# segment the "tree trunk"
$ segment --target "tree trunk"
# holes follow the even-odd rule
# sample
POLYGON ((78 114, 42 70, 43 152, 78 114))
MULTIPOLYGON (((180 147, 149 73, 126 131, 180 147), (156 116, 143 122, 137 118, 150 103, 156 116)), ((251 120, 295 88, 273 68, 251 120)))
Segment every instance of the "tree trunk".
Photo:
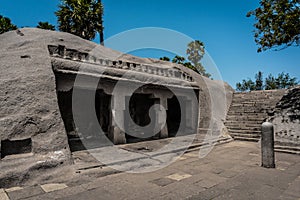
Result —
MULTIPOLYGON (((104 30, 103 25, 103 11, 102 9, 101 18, 101 25, 102 27, 99 33, 100 39, 100 44, 104 46, 104 32, 103 28, 104 30)), ((102 4, 100 5, 103 6, 102 2, 100 1, 102 0, 98 0, 98 3, 102 4)))
POLYGON ((100 37, 100 44, 104 46, 104 34, 102 29, 99 33, 100 37))

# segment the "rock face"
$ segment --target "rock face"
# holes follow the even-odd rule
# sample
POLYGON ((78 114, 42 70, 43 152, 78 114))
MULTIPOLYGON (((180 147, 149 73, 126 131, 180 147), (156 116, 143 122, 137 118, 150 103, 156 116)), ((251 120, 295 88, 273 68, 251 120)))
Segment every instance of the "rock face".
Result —
POLYGON ((0 114, 0 136, 1 144, 0 149, 1 154, 0 167, 0 187, 8 187, 11 185, 22 184, 35 177, 40 176, 43 171, 55 167, 72 163, 72 158, 70 150, 65 126, 61 116, 58 103, 56 78, 52 68, 51 61, 48 50, 48 45, 65 46, 70 49, 75 49, 81 52, 91 53, 98 58, 114 60, 119 60, 137 63, 148 64, 152 66, 161 66, 168 69, 176 68, 185 73, 190 75, 199 88, 199 101, 200 107, 194 109, 200 109, 198 130, 200 132, 204 130, 213 129, 219 134, 224 128, 223 122, 232 98, 233 90, 229 85, 221 81, 213 81, 199 75, 191 70, 179 65, 153 59, 140 58, 118 52, 67 33, 49 31, 38 29, 24 28, 17 32, 13 31, 0 35, 0 42, 1 46, 0 51, 0 103, 1 107, 0 114))
POLYGON ((269 114, 270 116, 269 120, 274 124, 275 138, 275 146, 277 146, 277 149, 284 151, 284 149, 288 149, 291 151, 300 151, 300 93, 300 86, 298 86, 288 90, 288 91, 277 104, 274 110, 269 114))

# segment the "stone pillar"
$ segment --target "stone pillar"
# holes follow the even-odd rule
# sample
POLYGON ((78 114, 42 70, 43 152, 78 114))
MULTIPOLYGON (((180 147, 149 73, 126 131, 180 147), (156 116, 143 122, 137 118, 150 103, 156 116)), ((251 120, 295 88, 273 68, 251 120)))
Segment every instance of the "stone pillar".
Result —
POLYGON ((183 134, 192 134, 197 132, 198 114, 198 109, 197 102, 193 102, 195 101, 188 97, 187 98, 188 94, 187 93, 186 97, 180 97, 180 105, 182 106, 181 111, 181 121, 183 134))
POLYGON ((187 131, 188 123, 191 123, 187 121, 187 117, 189 114, 188 112, 187 114, 187 109, 186 98, 182 96, 177 96, 178 101, 179 101, 181 116, 180 125, 177 135, 185 135, 186 131, 187 131))
POLYGON ((189 101, 192 103, 189 105, 191 110, 191 115, 192 119, 191 122, 191 126, 193 133, 197 133, 198 124, 199 114, 199 105, 197 100, 196 99, 194 100, 189 101))
POLYGON ((193 129, 194 123, 194 109, 196 108, 193 108, 193 102, 190 100, 186 100, 185 103, 185 113, 186 111, 185 115, 186 119, 185 117, 186 124, 185 122, 187 130, 193 129))
POLYGON ((261 151, 262 163, 262 167, 269 168, 275 168, 275 163, 274 144, 274 128, 271 122, 264 122, 262 125, 261 145, 261 151))
MULTIPOLYGON (((164 122, 165 122, 165 124, 162 128, 159 133, 159 138, 167 138, 168 136, 168 129, 166 120, 167 116, 167 113, 166 114, 165 116, 163 116, 159 114, 159 110, 157 110, 156 113, 156 123, 161 127, 164 122)), ((164 107, 167 112, 167 110, 167 98, 163 96, 161 96, 157 99, 155 99, 155 104, 158 104, 164 107)))
POLYGON ((119 125, 124 127, 125 109, 125 96, 123 99, 120 95, 120 97, 112 96, 112 98, 118 98, 111 101, 112 102, 111 109, 112 109, 111 124, 108 136, 114 144, 125 144, 126 142, 125 132, 119 127, 119 125), (118 123, 117 124, 116 119, 118 119, 118 123))

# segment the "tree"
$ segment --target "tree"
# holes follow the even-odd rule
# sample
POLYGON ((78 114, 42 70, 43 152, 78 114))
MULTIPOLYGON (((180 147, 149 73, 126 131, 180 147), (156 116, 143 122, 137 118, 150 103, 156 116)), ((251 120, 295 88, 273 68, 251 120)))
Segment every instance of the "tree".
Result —
POLYGON ((184 57, 176 55, 172 60, 173 63, 181 64, 184 65, 185 61, 186 61, 184 57))
POLYGON ((200 74, 204 76, 209 77, 211 76, 208 72, 207 74, 205 69, 200 62, 203 57, 205 53, 205 48, 204 43, 198 40, 196 40, 189 43, 186 52, 188 56, 188 60, 192 62, 190 63, 198 70, 199 74, 200 74))
MULTIPOLYGON (((188 47, 186 51, 188 58, 189 61, 186 60, 186 58, 178 55, 175 56, 172 60, 173 63, 181 64, 182 65, 193 70, 201 75, 205 76, 209 78, 211 76, 208 72, 207 74, 205 69, 200 62, 203 57, 205 53, 205 50, 204 43, 198 40, 196 40, 191 42, 190 42, 187 47, 188 47)), ((161 57, 160 60, 169 61, 170 61, 170 58, 166 57, 161 57)))
POLYGON ((256 86, 254 82, 253 82, 249 77, 248 80, 242 80, 242 83, 237 83, 236 86, 236 90, 239 91, 248 91, 248 90, 252 91, 256 89, 256 86))
POLYGON ((47 22, 39 22, 37 26, 37 28, 48 30, 52 30, 53 32, 55 30, 55 26, 47 22))
POLYGON ((10 19, 1 15, 0 16, 0 34, 10 31, 18 29, 17 28, 17 26, 16 26, 13 24, 12 24, 10 19))
POLYGON ((278 74, 277 78, 270 74, 269 75, 266 79, 265 82, 266 82, 265 86, 266 90, 277 89, 283 89, 288 88, 290 87, 298 84, 297 79, 294 77, 290 77, 289 73, 285 73, 281 72, 283 73, 278 74))
POLYGON ((186 67, 191 69, 196 72, 199 73, 199 72, 195 66, 190 62, 186 61, 186 59, 184 57, 176 55, 172 60, 173 64, 174 63, 180 64, 186 67))
POLYGON ((185 62, 183 65, 186 67, 191 69, 199 74, 199 72, 195 66, 191 64, 193 63, 189 62, 185 62))
POLYGON ((97 31, 100 36, 100 42, 102 45, 104 41, 103 30, 103 6, 100 0, 60 0, 63 2, 59 6, 59 10, 55 13, 58 18, 59 30, 73 34, 88 40, 91 40, 95 38, 97 31))
POLYGON ((263 74, 260 70, 255 76, 256 81, 255 82, 255 90, 263 90, 263 74))
POLYGON ((286 74, 282 72, 283 73, 278 74, 278 76, 275 80, 276 85, 278 89, 282 89, 290 87, 298 84, 297 79, 294 77, 290 77, 289 73, 286 73, 286 74))
POLYGON ((254 10, 247 13, 247 17, 255 16, 256 22, 253 26, 256 28, 254 36, 255 37, 255 41, 258 45, 258 52, 264 51, 272 48, 277 50, 291 46, 300 46, 300 4, 299 0, 260 0, 260 6, 254 10))
POLYGON ((170 61, 170 58, 165 56, 158 59, 161 59, 159 60, 166 61, 170 61))
MULTIPOLYGON (((187 62, 185 58, 181 56, 176 55, 172 60, 172 63, 175 63, 180 64, 186 67, 191 69, 196 72, 199 73, 199 71, 193 66, 191 62, 187 62)), ((170 58, 163 56, 165 57, 161 57, 160 60, 167 61, 171 62, 170 61, 170 58)))
POLYGON ((293 77, 290 77, 289 73, 283 73, 285 72, 279 73, 277 77, 275 77, 271 74, 269 74, 266 78, 264 83, 263 78, 263 74, 260 70, 255 76, 255 82, 253 82, 249 77, 248 80, 243 79, 241 83, 237 83, 236 86, 236 90, 239 91, 245 91, 262 90, 283 89, 288 88, 292 86, 298 85, 297 78, 293 77))
POLYGON ((277 88, 276 79, 272 74, 269 74, 267 78, 265 80, 265 89, 268 90, 272 90, 277 88))

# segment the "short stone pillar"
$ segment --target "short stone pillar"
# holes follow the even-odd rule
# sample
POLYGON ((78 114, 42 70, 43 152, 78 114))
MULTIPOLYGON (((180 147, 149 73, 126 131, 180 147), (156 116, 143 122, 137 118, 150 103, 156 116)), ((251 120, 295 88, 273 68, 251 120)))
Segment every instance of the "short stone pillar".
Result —
POLYGON ((118 126, 124 126, 124 112, 126 111, 120 110, 112 110, 113 116, 112 118, 114 117, 119 117, 119 123, 121 123, 122 124, 117 124, 115 120, 116 119, 112 119, 112 120, 112 124, 110 128, 111 128, 108 135, 111 140, 114 144, 124 144, 126 143, 126 139, 125 132, 118 126))
POLYGON ((110 123, 110 129, 108 135, 108 136, 113 143, 116 144, 125 144, 126 142, 125 128, 124 124, 125 118, 125 95, 115 96, 113 94, 112 99, 111 107, 112 113, 110 123))
POLYGON ((275 163, 274 144, 274 128, 272 123, 268 122, 263 122, 261 130, 262 130, 261 141, 261 149, 262 165, 260 166, 267 168, 275 168, 275 163))
MULTIPOLYGON (((163 126, 162 127, 160 131, 159 136, 161 138, 168 138, 168 133, 167 120, 166 122, 167 118, 167 113, 166 113, 165 117, 164 115, 160 115, 158 110, 156 113, 157 122, 159 126, 163 126), (161 125, 165 122, 164 126, 161 125)), ((167 108, 167 98, 160 98, 158 102, 155 103, 157 103, 164 107, 167 112, 168 106, 167 108)))

